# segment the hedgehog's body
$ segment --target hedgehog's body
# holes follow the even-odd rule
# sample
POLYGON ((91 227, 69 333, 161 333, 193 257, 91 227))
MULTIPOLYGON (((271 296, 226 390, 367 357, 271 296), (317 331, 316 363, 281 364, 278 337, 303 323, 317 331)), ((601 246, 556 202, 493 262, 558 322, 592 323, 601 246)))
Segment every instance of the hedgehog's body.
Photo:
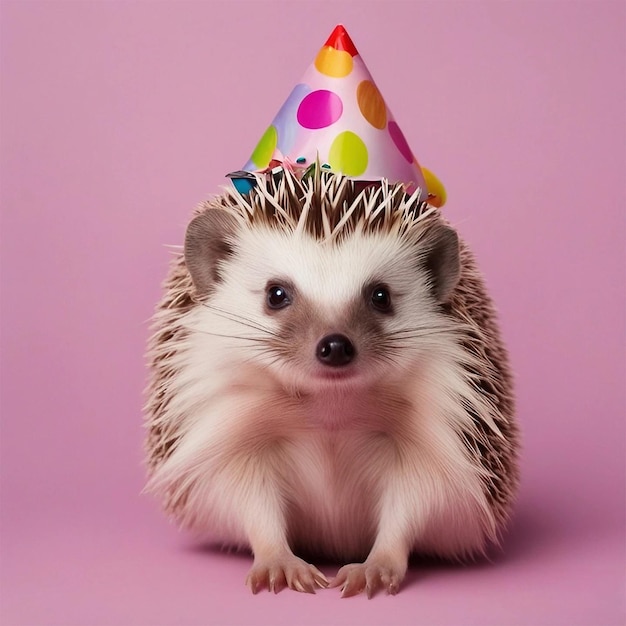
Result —
POLYGON ((357 194, 351 180, 324 174, 301 181, 288 172, 276 178, 258 176, 257 187, 245 198, 229 193, 200 208, 188 231, 185 254, 173 265, 156 319, 156 333, 151 342, 152 379, 148 409, 151 486, 164 496, 168 510, 182 523, 227 544, 251 546, 256 560, 248 581, 252 588, 289 586, 302 590, 324 582, 319 572, 293 555, 293 551, 366 562, 344 567, 335 580, 347 595, 380 586, 395 591, 405 572, 408 554, 413 551, 458 558, 480 552, 495 539, 508 514, 517 479, 515 428, 510 373, 490 302, 472 256, 436 211, 403 194, 402 187, 384 184, 357 194))

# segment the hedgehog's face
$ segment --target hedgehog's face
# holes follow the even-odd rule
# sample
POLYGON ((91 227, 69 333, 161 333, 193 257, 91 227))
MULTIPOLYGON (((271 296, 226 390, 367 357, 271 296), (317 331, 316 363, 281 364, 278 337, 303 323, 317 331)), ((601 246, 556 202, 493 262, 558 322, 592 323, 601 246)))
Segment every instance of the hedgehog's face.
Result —
POLYGON ((436 344, 437 333, 447 326, 442 306, 455 287, 459 275, 458 242, 455 232, 432 219, 421 235, 410 238, 385 233, 353 234, 337 242, 319 242, 305 232, 296 234, 267 226, 240 224, 230 214, 218 209, 209 209, 194 220, 187 231, 186 260, 196 288, 205 305, 202 312, 206 333, 213 333, 219 354, 232 363, 256 364, 269 371, 288 389, 306 393, 327 392, 333 388, 366 388, 381 379, 398 378, 436 344))

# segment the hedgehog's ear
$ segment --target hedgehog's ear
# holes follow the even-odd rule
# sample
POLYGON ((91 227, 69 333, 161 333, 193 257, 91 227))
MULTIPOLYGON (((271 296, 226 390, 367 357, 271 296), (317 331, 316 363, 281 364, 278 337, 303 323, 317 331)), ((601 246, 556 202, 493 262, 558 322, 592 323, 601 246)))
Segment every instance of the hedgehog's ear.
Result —
POLYGON ((220 281, 219 268, 220 263, 234 252, 232 243, 237 229, 237 220, 234 215, 224 210, 211 208, 206 210, 193 219, 189 225, 186 232, 184 252, 186 264, 196 289, 199 295, 204 295, 211 291, 215 283, 220 281))
POLYGON ((435 223, 429 230, 423 241, 425 252, 422 258, 422 265, 429 275, 433 295, 439 302, 444 303, 449 300, 460 278, 460 259, 459 240, 455 230, 441 223, 435 223))

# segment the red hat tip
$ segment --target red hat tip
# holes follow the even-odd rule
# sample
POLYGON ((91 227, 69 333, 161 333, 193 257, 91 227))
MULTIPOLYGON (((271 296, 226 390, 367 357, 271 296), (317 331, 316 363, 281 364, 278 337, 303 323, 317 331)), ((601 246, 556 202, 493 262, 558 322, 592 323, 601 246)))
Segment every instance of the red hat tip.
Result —
POLYGON ((327 40, 324 46, 329 46, 341 51, 346 51, 353 57, 359 55, 356 47, 352 41, 345 28, 342 24, 338 24, 333 31, 327 40))

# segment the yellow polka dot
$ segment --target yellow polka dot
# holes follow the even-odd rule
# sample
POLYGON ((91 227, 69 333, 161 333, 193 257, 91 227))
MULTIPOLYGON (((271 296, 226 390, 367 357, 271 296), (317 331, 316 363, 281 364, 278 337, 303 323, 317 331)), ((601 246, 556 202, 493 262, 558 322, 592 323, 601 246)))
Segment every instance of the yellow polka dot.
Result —
POLYGON ((428 203, 439 208, 445 204, 447 198, 447 194, 445 188, 439 179, 430 171, 424 167, 421 168, 429 195, 428 203))
POLYGON ((357 100, 360 111, 366 120, 374 127, 380 129, 384 129, 387 122, 385 102, 375 84, 368 80, 364 80, 358 85, 357 92, 357 100))
POLYGON ((319 52, 315 60, 315 66, 319 72, 325 75, 336 78, 347 76, 352 71, 353 65, 353 61, 352 57, 348 52, 337 50, 330 46, 323 46, 319 52))
POLYGON ((348 176, 358 176, 364 173, 367 168, 368 160, 368 154, 366 146, 359 136, 350 131, 344 131, 335 138, 330 148, 328 161, 334 171, 343 173, 348 176))
POLYGON ((276 148, 278 138, 276 128, 272 125, 270 125, 256 146, 251 156, 251 160, 258 169, 266 168, 268 166, 276 148))

